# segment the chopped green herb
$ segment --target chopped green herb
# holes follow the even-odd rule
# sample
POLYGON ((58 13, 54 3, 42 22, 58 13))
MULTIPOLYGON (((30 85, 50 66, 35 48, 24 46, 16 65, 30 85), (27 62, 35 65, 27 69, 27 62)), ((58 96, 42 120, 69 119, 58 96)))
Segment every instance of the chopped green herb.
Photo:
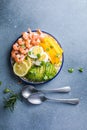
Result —
POLYGON ((56 54, 56 57, 59 57, 60 55, 61 54, 56 54))
POLYGON ((40 54, 37 54, 37 55, 38 60, 41 56, 40 54))
POLYGON ((5 88, 3 92, 4 93, 11 93, 12 92, 9 88, 5 88))
POLYGON ((49 51, 49 48, 46 48, 46 51, 49 51))
POLYGON ((73 73, 74 71, 74 69, 73 68, 69 68, 68 71, 69 73, 73 73))
POLYGON ((79 68, 78 70, 79 72, 83 72, 83 68, 79 68))
POLYGON ((26 48, 25 47, 24 43, 23 45, 21 45, 22 48, 26 48))
POLYGON ((4 108, 10 109, 12 112, 14 109, 14 107, 17 101, 17 99, 21 99, 19 98, 19 94, 11 94, 8 99, 4 98, 4 108))
POLYGON ((48 79, 48 76, 45 75, 43 79, 46 80, 48 79))
POLYGON ((28 60, 28 56, 27 57, 26 55, 25 60, 28 60))
POLYGON ((50 47, 51 49, 54 48, 51 44, 50 47))
POLYGON ((10 109, 12 112, 14 109, 15 105, 17 101, 17 100, 21 100, 20 94, 19 93, 17 94, 13 92, 13 91, 8 88, 6 88, 6 90, 5 88, 3 92, 5 93, 9 93, 9 94, 8 98, 4 98, 4 108, 10 109))
POLYGON ((45 65, 45 62, 43 61, 41 61, 41 65, 45 65))
POLYGON ((0 85, 2 85, 2 82, 0 80, 0 85))
POLYGON ((29 51, 28 54, 31 55, 31 51, 29 51))

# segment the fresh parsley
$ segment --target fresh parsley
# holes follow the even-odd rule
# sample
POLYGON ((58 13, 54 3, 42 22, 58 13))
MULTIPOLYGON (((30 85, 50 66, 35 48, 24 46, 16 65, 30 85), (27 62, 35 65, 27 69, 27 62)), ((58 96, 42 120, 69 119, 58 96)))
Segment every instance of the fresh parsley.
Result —
POLYGON ((29 50, 28 55, 31 55, 31 51, 30 52, 29 50))
POLYGON ((8 88, 6 88, 6 90, 5 88, 3 92, 6 94, 7 92, 9 94, 7 98, 4 98, 4 108, 8 109, 12 111, 14 110, 16 102, 18 101, 16 100, 20 100, 20 94, 19 93, 15 93, 11 90, 8 88))
POLYGON ((50 47, 51 49, 54 48, 51 44, 50 47))
POLYGON ((51 49, 47 48, 46 47, 46 51, 49 51, 51 49))
POLYGON ((9 88, 5 88, 3 92, 4 94, 8 93, 12 93, 12 92, 9 88))
POLYGON ((79 68, 78 70, 79 72, 83 72, 83 68, 79 68))
POLYGON ((68 71, 69 73, 73 73, 74 71, 74 69, 73 68, 69 68, 68 71))
POLYGON ((38 59, 42 56, 38 53, 37 56, 38 59))

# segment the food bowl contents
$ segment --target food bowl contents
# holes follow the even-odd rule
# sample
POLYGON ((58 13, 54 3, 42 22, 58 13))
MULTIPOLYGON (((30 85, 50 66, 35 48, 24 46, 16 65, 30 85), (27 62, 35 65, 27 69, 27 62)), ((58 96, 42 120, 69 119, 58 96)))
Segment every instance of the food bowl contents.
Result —
POLYGON ((52 79, 58 72, 62 64, 62 57, 63 51, 59 44, 50 34, 43 32, 42 31, 38 29, 37 31, 33 31, 33 33, 29 28, 28 32, 23 32, 21 37, 14 43, 12 48, 11 55, 12 60, 13 70, 16 75, 25 79, 28 81, 33 82, 43 82, 52 79))

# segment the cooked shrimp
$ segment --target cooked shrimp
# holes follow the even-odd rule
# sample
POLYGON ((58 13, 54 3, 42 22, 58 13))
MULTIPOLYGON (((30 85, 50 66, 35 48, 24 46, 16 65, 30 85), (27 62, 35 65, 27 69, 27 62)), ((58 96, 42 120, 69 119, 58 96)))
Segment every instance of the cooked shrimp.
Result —
POLYGON ((37 45, 37 42, 34 40, 32 40, 31 43, 33 46, 37 45))
POLYGON ((18 44, 19 43, 15 43, 13 46, 13 49, 16 51, 18 51, 20 47, 18 44))
POLYGON ((28 30, 29 34, 28 35, 29 39, 33 39, 32 38, 33 33, 30 28, 28 30))
POLYGON ((37 32, 39 35, 39 40, 42 41, 43 41, 44 35, 44 33, 39 29, 38 28, 37 32))
POLYGON ((31 35, 32 32, 30 28, 28 28, 28 31, 31 35))
POLYGON ((24 40, 21 38, 19 38, 17 42, 18 42, 19 45, 23 45, 24 44, 24 40))
POLYGON ((21 53, 25 55, 26 54, 28 53, 29 49, 21 47, 19 48, 21 49, 19 49, 21 53))
POLYGON ((31 40, 27 40, 25 43, 26 47, 29 49, 33 46, 30 44, 31 40))
POLYGON ((26 40, 28 39, 28 33, 27 32, 23 32, 22 35, 23 39, 26 40))
POLYGON ((14 50, 12 50, 11 54, 12 58, 15 58, 16 56, 19 52, 14 50))
POLYGON ((21 62, 24 60, 25 56, 22 54, 17 54, 15 58, 15 61, 20 63, 21 62))
POLYGON ((37 33, 41 35, 42 33, 43 32, 39 29, 38 28, 37 33))

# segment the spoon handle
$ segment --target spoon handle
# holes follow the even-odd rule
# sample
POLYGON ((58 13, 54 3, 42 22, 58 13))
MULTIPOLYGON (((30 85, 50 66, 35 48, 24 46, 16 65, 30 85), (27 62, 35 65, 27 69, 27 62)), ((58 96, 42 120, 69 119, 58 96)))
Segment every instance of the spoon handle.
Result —
POLYGON ((70 86, 67 86, 63 87, 54 89, 50 89, 46 90, 48 89, 44 90, 46 89, 40 90, 38 91, 47 92, 54 92, 58 93, 56 92, 62 93, 66 93, 71 91, 71 90, 70 86))
POLYGON ((51 99, 47 98, 48 101, 55 101, 56 102, 69 104, 75 105, 79 103, 79 99, 78 98, 68 99, 51 99))

